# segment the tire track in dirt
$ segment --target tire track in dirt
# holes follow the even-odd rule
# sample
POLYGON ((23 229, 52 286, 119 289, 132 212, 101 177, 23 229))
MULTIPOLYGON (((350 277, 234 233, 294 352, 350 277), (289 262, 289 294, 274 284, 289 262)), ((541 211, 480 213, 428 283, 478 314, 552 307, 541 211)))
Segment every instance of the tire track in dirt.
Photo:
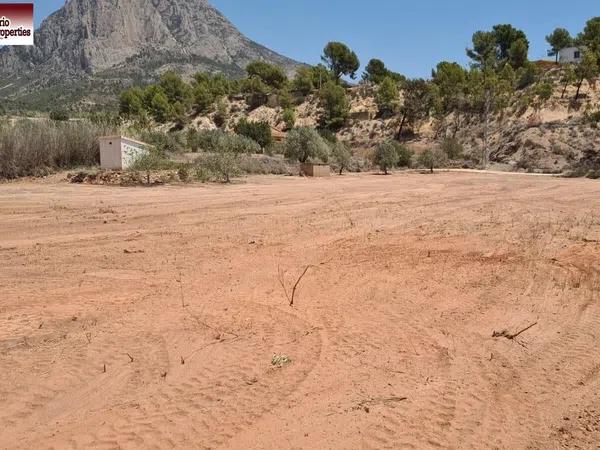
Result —
MULTIPOLYGON (((142 340, 144 346, 134 350, 136 354, 145 354, 150 350, 162 347, 166 376, 162 380, 153 365, 160 365, 160 361, 140 360, 146 370, 152 372, 153 378, 131 382, 132 372, 121 374, 112 372, 102 375, 102 379, 111 379, 110 385, 102 385, 97 382, 70 397, 70 417, 51 417, 63 419, 62 430, 73 435, 72 448, 88 446, 96 448, 109 448, 114 446, 212 448, 226 445, 228 440, 266 414, 284 405, 286 400, 311 371, 320 354, 320 340, 317 334, 305 334, 308 324, 291 314, 277 311, 281 323, 270 322, 260 319, 271 315, 262 307, 251 306, 253 321, 252 335, 213 345, 204 338, 191 343, 190 348, 198 346, 203 348, 181 364, 179 356, 168 352, 173 340, 189 338, 193 334, 182 335, 175 329, 169 337, 160 337, 164 342, 160 345, 147 338, 142 340), (294 359, 291 365, 281 368, 271 367, 268 349, 286 347, 294 359), (86 412, 85 424, 76 423, 76 411, 86 412), (111 419, 98 423, 94 412, 108 414, 111 419), (86 397, 89 389, 100 391, 95 398, 86 397), (96 402, 98 396, 105 396, 106 392, 112 393, 101 402, 96 402), (140 390, 135 390, 140 384, 148 386, 140 390), (86 433, 77 432, 82 428, 90 430, 86 433), (296 342, 301 335, 301 342, 296 342), (90 409, 90 402, 95 403, 90 409)), ((28 441, 23 446, 51 447, 53 440, 51 433, 38 440, 28 441)), ((104 343, 110 352, 133 339, 104 343)), ((126 367, 137 367, 136 361, 126 367)))

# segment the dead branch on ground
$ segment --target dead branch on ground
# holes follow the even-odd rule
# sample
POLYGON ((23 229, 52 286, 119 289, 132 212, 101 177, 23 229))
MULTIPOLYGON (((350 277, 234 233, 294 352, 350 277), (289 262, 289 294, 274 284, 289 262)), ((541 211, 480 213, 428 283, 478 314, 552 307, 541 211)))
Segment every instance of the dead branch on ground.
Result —
POLYGON ((369 406, 383 405, 387 406, 391 404, 402 402, 409 399, 406 397, 391 396, 393 397, 389 397, 369 398, 364 400, 358 403, 352 410, 363 410, 368 413, 370 410, 369 406))
POLYGON ((285 285, 285 281, 284 277, 286 272, 282 272, 280 268, 278 268, 278 274, 279 282, 283 289, 289 304, 289 306, 294 306, 295 293, 301 281, 311 267, 315 267, 311 265, 307 265, 302 273, 297 280, 292 289, 291 297, 288 293, 287 289, 285 285))
POLYGON ((519 336, 532 328, 537 325, 538 325, 538 322, 536 322, 532 324, 514 334, 513 334, 507 331, 509 330, 504 330, 500 332, 494 331, 493 335, 491 335, 495 338, 498 338, 503 337, 510 340, 514 340, 519 336))

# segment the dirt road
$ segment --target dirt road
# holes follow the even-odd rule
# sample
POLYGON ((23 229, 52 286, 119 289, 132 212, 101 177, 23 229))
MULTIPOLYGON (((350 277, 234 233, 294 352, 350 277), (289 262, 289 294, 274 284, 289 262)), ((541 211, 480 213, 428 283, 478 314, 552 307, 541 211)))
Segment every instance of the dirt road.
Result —
POLYGON ((508 448, 512 449, 597 448, 600 441, 600 184, 595 181, 457 173, 413 174, 343 176, 317 180, 279 177, 253 177, 240 184, 147 188, 123 188, 23 182, 0 185, 0 448, 508 448), (311 265, 296 290, 293 308, 286 299, 301 273, 311 265), (535 324, 515 339, 505 338, 535 324))

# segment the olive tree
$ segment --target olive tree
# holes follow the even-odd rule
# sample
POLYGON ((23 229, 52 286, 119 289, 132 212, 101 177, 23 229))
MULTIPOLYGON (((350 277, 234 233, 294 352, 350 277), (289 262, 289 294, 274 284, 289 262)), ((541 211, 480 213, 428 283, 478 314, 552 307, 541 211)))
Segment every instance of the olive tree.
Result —
POLYGON ((389 170, 397 165, 399 159, 397 149, 395 144, 391 141, 387 141, 378 145, 375 149, 372 155, 372 162, 376 165, 387 175, 389 170))
POLYGON ((284 153, 285 157, 305 163, 311 160, 319 160, 326 162, 329 156, 329 146, 315 129, 307 127, 293 128, 288 134, 284 146, 284 153))
POLYGON ((430 170, 431 174, 434 172, 434 168, 442 166, 446 164, 447 160, 447 156, 445 152, 438 148, 433 149, 428 149, 421 153, 418 158, 418 164, 430 170))
POLYGON ((332 158, 339 168, 339 175, 342 175, 343 171, 348 169, 351 161, 352 155, 352 151, 343 143, 338 141, 331 144, 330 143, 331 155, 332 158))

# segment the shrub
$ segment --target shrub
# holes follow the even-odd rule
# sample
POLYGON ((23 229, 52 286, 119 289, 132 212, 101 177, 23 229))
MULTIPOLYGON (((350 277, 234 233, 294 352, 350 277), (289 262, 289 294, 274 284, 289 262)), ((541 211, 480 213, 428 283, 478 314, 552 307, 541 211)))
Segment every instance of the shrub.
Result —
POLYGON ((0 123, 0 178, 15 178, 23 176, 35 176, 42 175, 54 170, 71 168, 79 166, 90 166, 99 164, 99 150, 98 137, 116 132, 115 128, 95 125, 87 121, 74 123, 68 122, 36 121, 23 120, 13 123, 0 123))
POLYGON ((288 89, 281 89, 283 90, 279 90, 277 94, 279 106, 281 106, 284 110, 292 108, 294 104, 294 99, 288 89))
POLYGON ((412 165, 412 160, 414 155, 414 151, 405 145, 399 144, 401 143, 394 142, 398 158, 397 167, 405 167, 410 168, 412 165))
POLYGON ((537 80, 539 76, 539 71, 535 65, 527 61, 524 66, 520 67, 516 72, 517 82, 517 89, 523 89, 534 84, 537 80))
POLYGON ((535 94, 536 98, 536 107, 541 108, 552 96, 554 88, 552 84, 547 82, 542 83, 537 83, 533 89, 533 93, 535 94))
POLYGON ((338 167, 340 176, 342 174, 343 170, 347 170, 350 164, 352 156, 352 152, 344 143, 340 142, 335 142, 330 145, 332 159, 338 167))
POLYGON ((183 135, 178 132, 145 131, 145 132, 140 133, 140 139, 145 142, 151 145, 162 154, 167 153, 174 153, 183 150, 185 146, 185 141, 183 135))
POLYGON ((306 127, 300 127, 290 131, 287 136, 284 153, 286 157, 304 163, 310 160, 319 160, 327 162, 329 154, 329 147, 316 130, 306 127))
POLYGON ((202 182, 206 182, 210 180, 212 174, 208 168, 198 162, 196 162, 193 167, 193 176, 195 180, 202 182))
POLYGON ((265 148, 265 153, 272 156, 276 154, 283 155, 285 154, 285 142, 273 142, 273 144, 266 149, 265 148))
POLYGON ((217 104, 217 109, 214 115, 213 119, 216 126, 223 129, 226 125, 229 117, 228 107, 224 100, 220 100, 217 104))
POLYGON ((397 165, 399 159, 397 149, 395 143, 391 141, 387 141, 378 145, 374 151, 372 155, 372 160, 375 165, 379 166, 380 170, 384 172, 387 176, 389 169, 397 165))
POLYGON ((186 144, 187 148, 191 149, 191 151, 195 153, 198 152, 199 148, 198 137, 198 130, 191 128, 187 130, 186 137, 186 144))
POLYGON ((290 108, 288 108, 283 111, 282 119, 286 125, 287 130, 288 129, 292 129, 295 125, 296 120, 296 116, 294 110, 290 108))
POLYGON ((117 114, 109 111, 97 111, 99 112, 94 112, 89 115, 89 119, 92 124, 103 127, 108 127, 117 128, 121 126, 123 122, 121 117, 117 114))
POLYGON ((445 165, 447 161, 447 156, 445 152, 438 148, 434 149, 428 149, 419 155, 418 159, 419 165, 430 170, 431 173, 433 173, 435 167, 441 167, 445 165))
POLYGON ((163 153, 158 150, 154 149, 149 152, 150 153, 140 155, 129 168, 128 171, 139 172, 145 172, 146 176, 146 184, 150 184, 151 174, 152 171, 163 170, 170 170, 176 168, 177 164, 164 157, 163 153))
POLYGON ((585 117, 588 122, 593 123, 599 123, 600 121, 600 110, 587 114, 585 117))
POLYGON ((263 149, 271 145, 273 140, 272 137, 270 125, 266 122, 250 122, 245 119, 241 119, 235 126, 235 132, 239 135, 244 136, 253 140, 263 149))
POLYGON ((251 174, 264 174, 287 175, 296 175, 299 173, 297 167, 291 165, 281 158, 262 155, 240 155, 239 166, 240 170, 244 173, 251 174))
POLYGON ((258 153, 261 150, 257 143, 246 137, 220 131, 197 131, 193 137, 197 146, 208 153, 197 157, 194 163, 194 174, 195 178, 201 181, 205 181, 215 178, 226 183, 230 182, 231 178, 242 173, 240 163, 242 154, 258 153))
POLYGON ((239 166, 239 155, 228 151, 227 151, 206 155, 197 160, 196 164, 206 168, 220 180, 226 183, 230 182, 232 177, 239 175, 241 172, 239 166))
POLYGON ((69 115, 67 111, 62 109, 58 109, 51 111, 49 115, 50 119, 54 121, 68 121, 69 119, 69 115))
POLYGON ((463 146, 457 138, 446 138, 442 144, 442 149, 450 160, 454 160, 459 159, 463 156, 464 150, 463 146))

